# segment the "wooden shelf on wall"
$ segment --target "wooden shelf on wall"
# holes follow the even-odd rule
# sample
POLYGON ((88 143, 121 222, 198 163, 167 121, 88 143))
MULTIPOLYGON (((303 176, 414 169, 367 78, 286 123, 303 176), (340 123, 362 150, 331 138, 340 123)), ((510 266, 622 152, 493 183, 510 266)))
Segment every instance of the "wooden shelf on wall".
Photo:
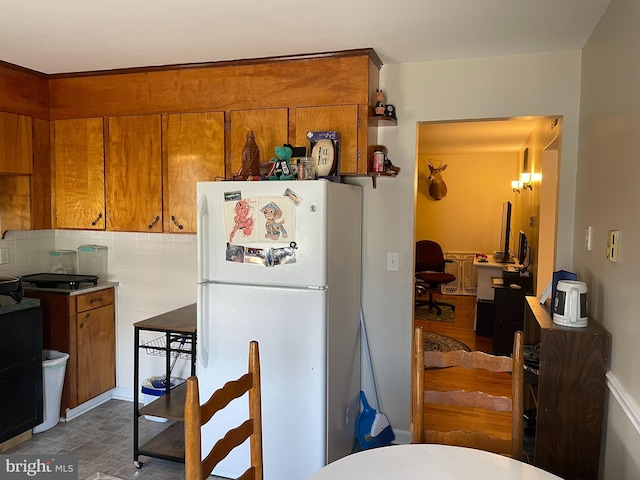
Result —
POLYGON ((376 126, 397 126, 397 119, 381 115, 374 115, 369 117, 369 121, 371 125, 376 126))
POLYGON ((397 174, 393 173, 381 172, 372 172, 367 175, 371 177, 374 190, 377 186, 377 178, 380 177, 386 177, 393 178, 397 177, 397 174))

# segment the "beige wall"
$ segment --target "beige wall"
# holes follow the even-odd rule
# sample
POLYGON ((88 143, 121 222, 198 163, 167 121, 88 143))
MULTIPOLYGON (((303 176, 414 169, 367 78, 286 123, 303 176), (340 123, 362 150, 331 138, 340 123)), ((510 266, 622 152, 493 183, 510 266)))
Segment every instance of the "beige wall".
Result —
POLYGON ((516 178, 518 157, 516 153, 461 155, 433 155, 421 152, 418 156, 418 184, 416 202, 416 240, 430 239, 440 243, 444 251, 457 252, 482 252, 488 254, 501 248, 500 233, 502 204, 509 199, 513 204, 516 196, 509 183, 516 178), (448 166, 442 175, 447 185, 448 193, 443 199, 436 201, 430 197, 428 191, 429 159, 439 159, 448 166))
POLYGON ((574 247, 574 265, 579 277, 588 283, 591 315, 603 323, 613 336, 609 379, 610 391, 603 479, 640 479, 640 377, 637 370, 640 365, 640 322, 637 315, 640 310, 640 276, 640 226, 637 211, 640 200, 640 163, 637 158, 640 147, 640 57, 637 52, 640 41, 640 9, 637 1, 612 0, 610 4, 583 51, 582 85, 574 247), (619 230, 621 243, 618 263, 607 262, 604 254, 608 230, 619 230), (584 249, 584 228, 589 225, 593 228, 593 246, 590 252, 584 249))
MULTIPOLYGON (((352 180, 365 186, 363 294, 363 303, 382 410, 388 417, 400 441, 409 441, 410 367, 413 280, 414 200, 416 172, 416 142, 417 122, 533 116, 562 115, 564 120, 562 162, 560 168, 560 199, 557 268, 572 269, 573 224, 581 52, 577 51, 394 65, 384 65, 379 82, 387 95, 387 101, 396 106, 399 118, 397 127, 384 127, 379 130, 379 143, 388 147, 390 158, 403 170, 397 179, 379 179, 376 190, 367 179, 352 180), (399 272, 386 272, 386 252, 399 252, 399 272)), ((363 375, 365 390, 369 389, 367 375, 363 375)))

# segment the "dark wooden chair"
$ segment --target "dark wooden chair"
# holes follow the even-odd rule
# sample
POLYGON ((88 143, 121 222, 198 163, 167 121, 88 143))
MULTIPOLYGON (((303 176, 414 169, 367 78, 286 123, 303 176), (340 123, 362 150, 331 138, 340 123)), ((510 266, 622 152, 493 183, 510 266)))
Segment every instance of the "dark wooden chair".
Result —
POLYGON ((411 428, 413 443, 435 443, 470 447, 506 455, 521 460, 523 451, 523 402, 524 350, 522 332, 515 333, 512 357, 490 355, 480 351, 468 352, 462 350, 447 352, 424 351, 423 330, 420 326, 414 330, 413 353, 414 372, 411 428), (434 405, 459 407, 461 409, 477 409, 500 412, 511 412, 511 438, 499 438, 485 431, 474 431, 473 427, 447 431, 425 430, 424 410, 434 405), (446 391, 426 390, 424 380, 425 368, 447 368, 450 367, 461 367, 465 369, 478 369, 494 372, 507 372, 511 374, 511 397, 490 395, 479 391, 467 391, 456 389, 455 385, 449 384, 446 391))
POLYGON ((251 466, 237 480, 263 480, 261 400, 260 367, 258 343, 252 340, 249 347, 249 359, 248 372, 236 380, 230 381, 214 392, 207 402, 200 406, 198 380, 195 376, 187 378, 185 409, 185 462, 186 480, 204 480, 209 476, 217 464, 235 448, 250 438, 251 466), (248 392, 249 418, 237 427, 227 432, 225 436, 216 443, 203 460, 201 452, 201 427, 211 419, 215 413, 223 409, 233 400, 242 396, 248 392))
POLYGON ((446 264, 452 260, 445 260, 441 246, 437 243, 430 240, 421 240, 416 242, 415 253, 416 297, 429 293, 429 299, 416 299, 416 305, 424 304, 428 305, 430 309, 435 308, 439 316, 442 312, 441 306, 447 306, 455 311, 455 306, 450 303, 441 302, 433 300, 433 289, 439 289, 441 285, 456 281, 456 276, 445 271, 446 264))

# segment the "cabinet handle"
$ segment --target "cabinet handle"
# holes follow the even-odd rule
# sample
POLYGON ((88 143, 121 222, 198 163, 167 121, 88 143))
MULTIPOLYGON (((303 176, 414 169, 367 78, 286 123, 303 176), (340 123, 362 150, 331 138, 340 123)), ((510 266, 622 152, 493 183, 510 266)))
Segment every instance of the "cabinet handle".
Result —
POLYGON ((81 320, 80 327, 78 328, 83 328, 85 323, 87 322, 90 317, 90 314, 86 314, 86 315, 82 321, 81 320))
POLYGON ((93 304, 95 302, 102 302, 103 300, 102 296, 97 298, 93 298, 88 302, 91 304, 93 304))
POLYGON ((176 220, 175 215, 174 217, 172 214, 171 219, 174 225, 178 227, 181 231, 184 228, 182 224, 179 224, 176 220))
POLYGON ((160 217, 158 216, 156 216, 152 223, 148 225, 148 229, 153 229, 157 223, 160 219, 160 217))
POLYGON ((103 216, 101 212, 97 217, 91 224, 93 226, 95 226, 98 222, 103 216))

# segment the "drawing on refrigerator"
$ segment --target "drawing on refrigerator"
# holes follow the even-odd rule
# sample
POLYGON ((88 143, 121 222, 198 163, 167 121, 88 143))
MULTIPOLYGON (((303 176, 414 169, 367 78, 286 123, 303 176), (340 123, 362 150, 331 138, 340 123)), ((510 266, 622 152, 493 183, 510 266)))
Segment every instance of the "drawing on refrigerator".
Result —
MULTIPOLYGON (((241 374, 246 368, 246 344, 253 339, 259 341, 261 352, 263 443, 265 480, 300 480, 308 477, 328 463, 349 454, 357 441, 354 428, 359 409, 360 374, 361 218, 361 187, 322 180, 312 181, 242 182, 198 182, 198 315, 197 372, 203 401, 228 378, 241 374)), ((210 447, 217 432, 235 426, 236 420, 246 414, 246 402, 240 402, 219 418, 214 417, 203 433, 203 445, 210 447)), ((249 466, 249 451, 246 445, 223 460, 213 474, 233 478, 249 466)))

